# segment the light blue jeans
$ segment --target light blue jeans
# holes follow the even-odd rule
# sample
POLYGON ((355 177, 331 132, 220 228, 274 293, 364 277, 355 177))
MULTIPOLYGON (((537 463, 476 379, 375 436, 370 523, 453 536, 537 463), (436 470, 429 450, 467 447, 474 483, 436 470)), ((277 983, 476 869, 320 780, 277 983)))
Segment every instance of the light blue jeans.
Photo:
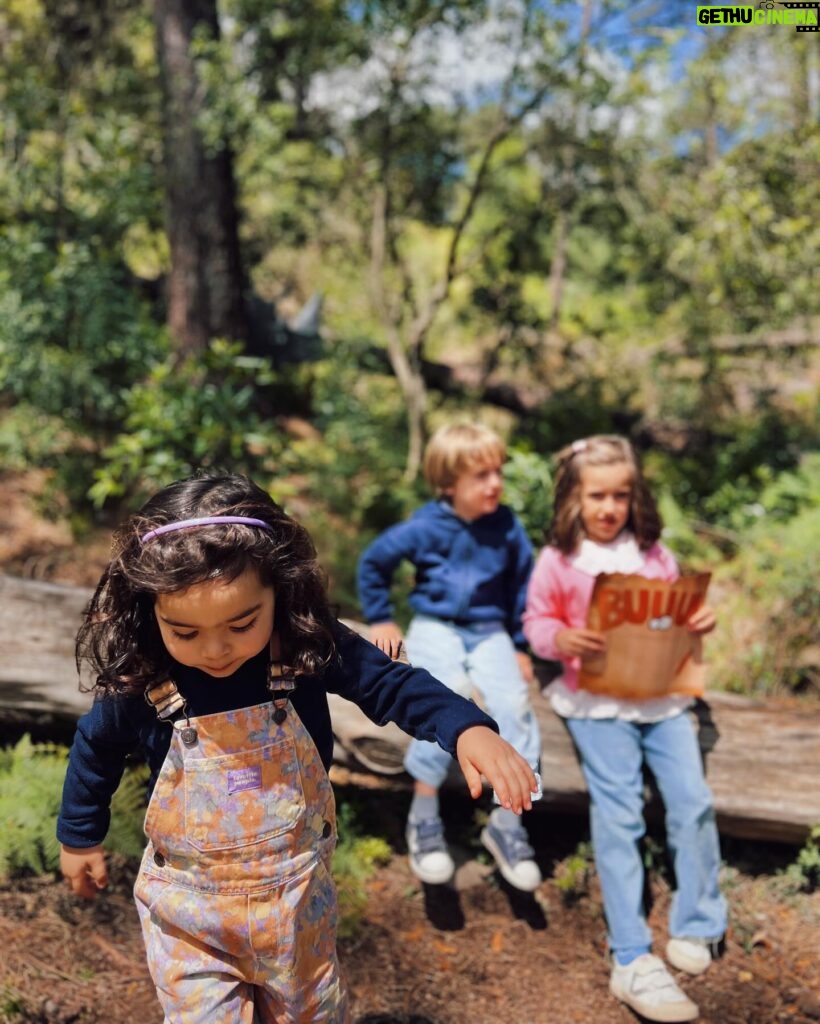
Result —
POLYGON ((720 850, 711 793, 705 780, 695 731, 687 713, 653 723, 638 723, 612 719, 566 718, 567 725, 578 749, 591 800, 590 816, 595 862, 601 885, 611 949, 622 964, 651 949, 651 934, 643 911, 644 869, 639 843, 645 832, 643 762, 651 769, 664 803, 667 842, 673 861, 677 885, 670 908, 669 935, 716 940, 724 935, 727 922, 726 903, 718 888, 720 850))
MULTIPOLYGON (((500 733, 527 761, 533 769, 537 769, 541 751, 538 723, 530 705, 528 686, 519 669, 514 644, 500 621, 463 626, 418 614, 411 622, 404 640, 408 656, 413 665, 424 668, 456 693, 468 698, 477 693, 483 708, 498 724, 500 733)), ((416 780, 437 788, 443 783, 453 762, 449 754, 433 742, 412 740, 405 757, 404 767, 416 780)))

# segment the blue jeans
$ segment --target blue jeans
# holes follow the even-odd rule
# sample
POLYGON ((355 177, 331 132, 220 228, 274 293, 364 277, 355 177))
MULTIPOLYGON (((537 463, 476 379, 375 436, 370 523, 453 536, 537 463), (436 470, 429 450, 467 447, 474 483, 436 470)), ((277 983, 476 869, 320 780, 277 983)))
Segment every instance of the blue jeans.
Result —
MULTIPOLYGON (((468 698, 477 693, 484 710, 496 720, 501 734, 536 770, 541 754, 539 727, 529 702, 528 685, 521 674, 511 638, 500 622, 494 622, 462 626, 418 614, 411 622, 404 642, 412 665, 424 668, 456 693, 468 698)), ((451 756, 434 742, 412 740, 405 757, 405 768, 416 780, 437 788, 443 783, 453 762, 451 756)))
POLYGON ((718 888, 720 850, 711 793, 705 780, 696 734, 688 715, 683 713, 656 723, 638 723, 612 719, 567 718, 566 723, 578 749, 591 800, 590 816, 595 862, 600 880, 611 949, 622 963, 651 948, 651 934, 643 912, 644 870, 639 843, 645 832, 643 762, 652 770, 665 806, 667 842, 673 861, 677 884, 670 909, 669 935, 716 940, 724 935, 727 922, 726 904, 718 888))

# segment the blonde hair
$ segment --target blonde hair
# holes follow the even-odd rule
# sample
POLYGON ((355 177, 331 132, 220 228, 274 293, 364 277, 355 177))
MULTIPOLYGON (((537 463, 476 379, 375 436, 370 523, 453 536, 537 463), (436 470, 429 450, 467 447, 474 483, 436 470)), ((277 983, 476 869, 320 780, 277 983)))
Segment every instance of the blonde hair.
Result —
POLYGON ((440 496, 455 484, 456 479, 466 470, 492 462, 503 464, 506 460, 506 444, 493 430, 480 424, 468 423, 447 424, 438 429, 429 440, 424 452, 423 471, 425 479, 436 494, 440 496))
POLYGON ((566 445, 554 456, 555 472, 553 520, 549 532, 549 542, 566 554, 572 553, 585 534, 581 516, 581 470, 587 466, 627 465, 632 471, 632 485, 629 516, 626 527, 632 531, 640 548, 646 551, 660 538, 662 521, 654 499, 643 476, 638 455, 628 439, 615 435, 595 435, 566 445))

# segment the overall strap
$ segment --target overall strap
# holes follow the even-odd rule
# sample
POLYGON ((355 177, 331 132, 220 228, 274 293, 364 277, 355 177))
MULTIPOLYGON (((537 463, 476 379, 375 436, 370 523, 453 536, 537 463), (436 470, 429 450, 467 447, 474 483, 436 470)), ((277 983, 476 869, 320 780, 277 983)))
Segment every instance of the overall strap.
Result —
POLYGON ((155 709, 158 718, 162 721, 172 722, 178 714, 185 713, 187 718, 187 703, 172 679, 168 679, 146 690, 144 695, 147 703, 155 709))
POLYGON ((153 707, 160 721, 165 722, 173 727, 175 721, 184 716, 186 724, 180 731, 182 741, 186 747, 191 747, 196 744, 198 737, 197 731, 190 723, 187 701, 179 691, 174 681, 170 678, 145 691, 145 698, 148 704, 153 707))
POLYGON ((277 724, 281 724, 287 716, 287 705, 297 684, 296 674, 290 666, 284 666, 280 659, 280 645, 278 636, 275 631, 271 637, 269 653, 268 676, 268 686, 274 706, 273 718, 277 724))

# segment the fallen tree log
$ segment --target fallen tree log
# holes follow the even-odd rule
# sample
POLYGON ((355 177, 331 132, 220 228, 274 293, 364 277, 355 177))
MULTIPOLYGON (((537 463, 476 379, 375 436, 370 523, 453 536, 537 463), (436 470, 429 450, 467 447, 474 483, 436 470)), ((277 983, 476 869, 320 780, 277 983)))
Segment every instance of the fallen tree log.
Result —
MULTIPOLYGON (((820 708, 791 706, 712 692, 695 710, 708 778, 714 794, 719 826, 726 835, 802 844, 811 826, 820 820, 820 708)), ((70 728, 91 700, 79 689, 72 644, 90 591, 84 588, 32 581, 0 575, 0 633, 3 655, 0 661, 0 719, 16 721, 19 729, 32 722, 42 728, 70 728)), ((409 737, 395 726, 376 727, 354 704, 330 695, 337 763, 407 786, 401 762, 409 737)), ((539 806, 547 810, 584 811, 588 803, 586 789, 568 732, 539 692, 532 699, 542 732, 542 773, 545 797, 539 806)), ((345 619, 351 627, 367 635, 367 626, 345 619)), ((463 783, 455 767, 450 779, 461 787, 463 783)))

